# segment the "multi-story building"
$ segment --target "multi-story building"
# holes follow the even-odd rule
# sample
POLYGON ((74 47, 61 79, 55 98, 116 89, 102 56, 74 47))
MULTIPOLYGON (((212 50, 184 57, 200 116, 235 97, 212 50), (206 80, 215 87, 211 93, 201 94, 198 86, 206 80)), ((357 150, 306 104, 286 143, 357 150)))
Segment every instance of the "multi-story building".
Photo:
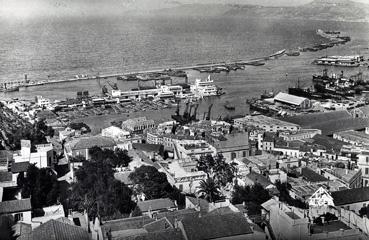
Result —
POLYGON ((175 159, 198 159, 202 156, 205 156, 209 154, 214 156, 217 152, 215 148, 204 140, 180 140, 175 142, 174 147, 174 153, 175 159))
POLYGON ((361 169, 362 175, 362 183, 363 187, 369 186, 369 152, 367 151, 362 151, 358 156, 357 162, 357 166, 361 169))
POLYGON ((128 131, 122 130, 122 129, 115 126, 110 126, 110 127, 102 129, 101 135, 104 137, 108 137, 112 138, 116 141, 125 140, 130 136, 130 133, 128 131))
POLYGON ((122 129, 129 131, 131 133, 143 133, 143 131, 147 129, 153 128, 155 127, 155 123, 154 120, 148 119, 145 117, 139 117, 137 118, 129 119, 123 122, 122 125, 122 129))
POLYGON ((237 132, 230 134, 226 135, 219 140, 218 139, 214 139, 210 142, 216 149, 217 153, 221 153, 225 159, 229 161, 233 160, 237 158, 247 157, 249 156, 250 148, 248 138, 248 133, 246 132, 237 132))
POLYGON ((31 141, 27 140, 21 140, 21 150, 13 154, 14 163, 15 162, 28 162, 31 164, 35 164, 37 168, 41 168, 52 167, 55 162, 56 158, 56 156, 55 152, 51 143, 47 144, 44 144, 36 145, 36 152, 31 152, 31 141))
POLYGON ((237 128, 242 129, 243 129, 248 126, 253 126, 264 130, 268 132, 289 131, 295 133, 293 132, 297 132, 301 129, 299 125, 283 121, 273 118, 262 115, 256 115, 254 116, 248 116, 241 118, 234 119, 234 124, 237 128))

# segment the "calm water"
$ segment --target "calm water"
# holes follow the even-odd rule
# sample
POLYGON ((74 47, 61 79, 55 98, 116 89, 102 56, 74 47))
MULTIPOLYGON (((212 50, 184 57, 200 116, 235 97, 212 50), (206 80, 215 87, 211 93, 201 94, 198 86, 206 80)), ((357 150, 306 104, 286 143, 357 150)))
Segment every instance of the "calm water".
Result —
MULTIPOLYGON (((268 55, 281 49, 311 45, 325 40, 315 34, 316 28, 339 30, 347 33, 354 39, 346 45, 314 53, 304 53, 298 57, 285 57, 267 62, 263 67, 248 67, 243 71, 214 75, 217 84, 226 91, 227 95, 221 97, 221 102, 228 100, 239 106, 237 110, 241 111, 245 99, 258 95, 264 90, 284 90, 289 86, 295 85, 298 78, 305 85, 311 85, 311 75, 321 71, 321 68, 310 64, 314 58, 327 54, 363 54, 369 58, 369 26, 364 23, 348 23, 334 22, 227 18, 223 17, 210 19, 126 18, 120 18, 83 20, 79 19, 53 19, 28 23, 0 23, 0 81, 22 80, 26 73, 31 80, 70 78, 77 74, 100 74, 157 68, 208 62, 241 59, 248 59, 268 55)), ((91 94, 98 94, 100 91, 96 80, 59 84, 23 89, 18 93, 9 93, 0 95, 1 98, 33 98, 36 94, 53 99, 62 99, 75 96, 77 91, 89 90, 91 94)), ((119 88, 127 90, 135 87, 135 83, 118 82, 119 88)), ((219 103, 213 109, 220 114, 225 111, 219 103)), ((198 72, 190 72, 190 81, 199 76, 198 72)), ((329 70, 338 72, 341 70, 333 68, 329 70)), ((218 102, 218 98, 206 102, 218 102)), ((367 69, 362 69, 366 75, 367 69)))

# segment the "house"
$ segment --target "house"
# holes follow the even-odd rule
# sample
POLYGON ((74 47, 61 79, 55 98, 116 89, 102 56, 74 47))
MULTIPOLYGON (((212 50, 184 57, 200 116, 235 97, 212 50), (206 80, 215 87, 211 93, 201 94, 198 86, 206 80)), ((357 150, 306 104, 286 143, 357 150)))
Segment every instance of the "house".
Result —
POLYGON ((287 181, 287 173, 283 171, 280 169, 272 169, 268 171, 268 178, 274 185, 277 181, 281 183, 286 183, 287 181))
MULTIPOLYGON (((277 161, 279 157, 272 154, 265 153, 265 154, 260 155, 250 156, 246 158, 245 159, 253 164, 254 164, 258 167, 260 172, 262 172, 266 170, 275 169, 277 166, 277 161)), ((245 160, 242 161, 245 162, 245 160)))
POLYGON ((369 152, 367 151, 362 151, 361 153, 357 155, 358 159, 357 160, 357 165, 360 170, 361 170, 362 174, 362 186, 366 187, 369 186, 369 152))
POLYGON ((200 184, 201 180, 205 180, 207 176, 205 172, 201 171, 198 171, 197 166, 197 161, 192 160, 188 159, 186 160, 175 160, 168 164, 164 169, 167 176, 168 181, 171 185, 175 186, 180 190, 186 193, 195 193, 200 184))
POLYGON ((217 214, 209 214, 200 217, 196 216, 187 216, 182 219, 179 223, 179 227, 184 235, 186 240, 196 240, 219 239, 264 239, 266 238, 265 234, 252 228, 250 223, 245 218, 242 213, 238 212, 239 213, 217 214))
POLYGON ((46 207, 43 208, 44 215, 42 216, 32 218, 32 222, 31 223, 32 229, 34 229, 39 226, 53 219, 56 220, 60 218, 64 218, 65 216, 65 214, 63 206, 59 204, 60 205, 57 205, 46 207))
POLYGON ((362 187, 364 188, 359 188, 347 189, 345 190, 332 192, 331 195, 333 198, 334 202, 334 206, 344 208, 348 210, 354 211, 358 213, 358 212, 363 206, 367 206, 369 203, 369 187, 362 187))
POLYGON ((8 171, 8 169, 10 165, 9 163, 13 162, 13 153, 11 151, 5 150, 0 150, 0 171, 8 171))
POLYGON ((281 92, 274 97, 274 102, 276 102, 299 108, 304 109, 310 108, 311 107, 311 103, 309 99, 302 97, 297 96, 281 92))
POLYGON ((178 210, 177 204, 175 202, 168 198, 160 198, 162 199, 157 199, 142 201, 137 202, 137 206, 143 215, 146 215, 151 217, 160 212, 171 211, 178 210))
POLYGON ((266 177, 260 174, 254 172, 250 172, 249 175, 248 173, 244 179, 245 185, 253 186, 251 185, 259 184, 265 189, 273 193, 277 192, 276 191, 276 188, 274 184, 266 177))
POLYGON ((334 200, 330 193, 326 188, 322 187, 320 187, 309 197, 308 202, 309 206, 315 207, 330 206, 334 206, 334 200))
POLYGON ((64 240, 70 239, 87 240, 91 240, 90 234, 84 229, 80 227, 76 226, 71 223, 67 223, 57 220, 50 220, 42 224, 38 227, 34 229, 29 233, 22 234, 18 238, 18 240, 53 240, 66 239, 64 240))
POLYGON ((235 132, 237 133, 232 133, 224 136, 221 140, 214 140, 210 142, 216 149, 217 153, 221 153, 223 156, 227 161, 231 161, 237 158, 240 158, 249 156, 249 154, 250 148, 248 138, 248 133, 246 132, 235 132))
POLYGON ((301 169, 301 174, 303 179, 310 183, 325 183, 329 181, 328 179, 321 175, 316 172, 310 168, 306 167, 305 167, 301 169))
POLYGON ((122 125, 122 129, 123 129, 135 134, 143 133, 144 130, 154 128, 155 126, 155 121, 150 119, 150 120, 145 117, 139 117, 137 118, 129 119, 123 122, 122 125))
POLYGON ((203 140, 180 140, 175 143, 174 152, 174 158, 177 159, 183 159, 190 158, 188 159, 194 158, 198 159, 202 156, 205 156, 209 154, 215 156, 217 152, 215 147, 211 145, 207 142, 203 140))
POLYGON ((338 181, 340 182, 348 188, 358 188, 362 187, 362 174, 361 169, 357 170, 344 169, 340 168, 323 168, 325 169, 321 169, 321 172, 324 177, 332 181, 338 181))
POLYGON ((73 139, 65 143, 64 149, 65 155, 68 159, 72 157, 76 157, 78 156, 83 157, 87 160, 91 159, 90 158, 89 150, 94 147, 99 147, 103 149, 109 149, 113 150, 116 145, 116 143, 113 139, 109 137, 97 136, 85 136, 87 137, 76 138, 78 139, 73 139))
POLYGON ((21 221, 25 223, 31 223, 31 213, 32 209, 30 197, 29 199, 15 200, 0 202, 0 215, 4 215, 4 214, 13 216, 16 222, 21 221))
POLYGON ((19 174, 20 173, 26 174, 25 173, 27 172, 28 168, 31 164, 28 162, 13 162, 11 168, 12 177, 13 181, 17 182, 17 178, 19 174))
POLYGON ((112 126, 102 129, 101 134, 104 137, 108 137, 112 138, 116 141, 124 140, 128 138, 130 136, 130 132, 123 130, 122 129, 115 126, 112 126))
POLYGON ((53 146, 51 143, 47 144, 40 144, 35 146, 36 148, 36 152, 31 152, 31 141, 27 140, 21 140, 21 150, 13 154, 13 158, 15 163, 22 162, 28 162, 31 164, 35 164, 37 168, 41 168, 52 167, 53 166, 56 160, 56 154, 54 150, 53 146))

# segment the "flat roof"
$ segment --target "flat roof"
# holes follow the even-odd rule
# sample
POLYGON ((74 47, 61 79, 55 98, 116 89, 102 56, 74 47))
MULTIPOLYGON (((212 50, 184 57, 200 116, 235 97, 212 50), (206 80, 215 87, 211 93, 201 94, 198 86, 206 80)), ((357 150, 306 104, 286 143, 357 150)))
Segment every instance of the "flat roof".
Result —
POLYGON ((306 98, 297 96, 281 92, 274 97, 275 102, 276 101, 278 101, 290 104, 299 106, 300 105, 306 100, 309 100, 306 98))
POLYGON ((299 125, 294 123, 289 122, 280 120, 275 118, 268 117, 264 115, 256 115, 252 116, 246 116, 242 118, 236 119, 234 120, 237 121, 245 121, 249 123, 256 123, 259 125, 265 124, 272 125, 279 125, 288 126, 299 127, 299 125))

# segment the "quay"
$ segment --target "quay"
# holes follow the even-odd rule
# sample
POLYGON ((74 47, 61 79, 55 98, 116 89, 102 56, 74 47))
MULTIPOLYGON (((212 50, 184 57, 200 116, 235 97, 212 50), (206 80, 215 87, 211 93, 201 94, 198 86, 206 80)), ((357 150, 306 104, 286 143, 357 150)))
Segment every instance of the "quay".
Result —
MULTIPOLYGON (((31 82, 27 81, 27 75, 25 75, 25 81, 11 81, 3 83, 0 83, 0 88, 4 88, 7 86, 11 86, 24 87, 24 88, 44 85, 48 84, 52 84, 77 81, 84 80, 103 79, 124 76, 143 74, 159 73, 163 72, 168 69, 151 69, 153 70, 131 71, 133 72, 117 73, 107 74, 88 76, 90 75, 78 75, 74 78, 63 79, 55 80, 49 80, 33 81, 31 82)), ((202 68, 208 68, 221 67, 227 65, 236 65, 234 64, 243 65, 254 65, 256 66, 261 65, 260 63, 269 59, 274 54, 267 57, 249 60, 241 60, 235 61, 214 63, 198 64, 190 66, 171 67, 170 70, 179 71, 189 70, 193 69, 202 68)))

